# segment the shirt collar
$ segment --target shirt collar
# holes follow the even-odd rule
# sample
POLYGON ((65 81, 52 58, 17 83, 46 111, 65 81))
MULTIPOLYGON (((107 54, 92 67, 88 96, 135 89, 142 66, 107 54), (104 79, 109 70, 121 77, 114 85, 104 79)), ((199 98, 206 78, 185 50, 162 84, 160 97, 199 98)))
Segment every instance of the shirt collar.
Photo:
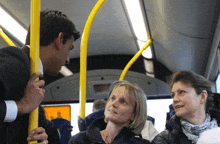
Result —
MULTIPOLYGON (((43 65, 41 59, 39 57, 39 73, 40 71, 43 75, 43 65)), ((29 48, 30 48, 30 45, 25 45, 29 48)))

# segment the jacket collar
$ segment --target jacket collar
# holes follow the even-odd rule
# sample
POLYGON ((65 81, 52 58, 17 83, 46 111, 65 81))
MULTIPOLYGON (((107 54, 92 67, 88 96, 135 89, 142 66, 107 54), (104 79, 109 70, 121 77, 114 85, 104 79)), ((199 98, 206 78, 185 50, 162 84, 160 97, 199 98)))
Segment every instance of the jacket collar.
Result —
MULTIPOLYGON (((173 128, 171 129, 175 129, 179 131, 182 131, 181 126, 180 119, 181 118, 176 116, 176 115, 177 114, 173 115, 167 124, 171 127, 173 128)), ((218 125, 219 127, 220 125, 220 111, 218 110, 212 109, 211 108, 210 113, 212 119, 215 118, 216 118, 218 125)))
POLYGON ((168 122, 167 125, 168 125, 173 129, 175 129, 181 131, 180 117, 177 117, 175 113, 168 122))
MULTIPOLYGON (((105 129, 107 124, 104 122, 104 118, 99 118, 101 119, 96 119, 89 128, 87 132, 86 133, 87 137, 91 140, 99 143, 104 143, 104 142, 100 133, 100 131, 105 129)), ((128 128, 127 127, 123 127, 121 131, 119 133, 115 138, 114 140, 120 139, 122 137, 126 137, 126 139, 130 139, 132 137, 136 135, 128 128)))
MULTIPOLYGON (((22 50, 28 57, 30 60, 30 46, 29 45, 25 45, 21 47, 22 50)), ((41 60, 39 57, 39 70, 43 75, 43 65, 41 60)))

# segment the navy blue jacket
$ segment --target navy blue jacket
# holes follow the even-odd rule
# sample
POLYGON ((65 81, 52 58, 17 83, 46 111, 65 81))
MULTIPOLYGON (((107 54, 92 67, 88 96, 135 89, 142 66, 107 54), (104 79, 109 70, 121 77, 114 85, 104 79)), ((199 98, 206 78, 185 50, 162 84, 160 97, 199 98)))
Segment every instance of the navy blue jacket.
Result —
MULTIPOLYGON (((68 144, 105 144, 100 133, 100 131, 105 129, 106 127, 106 123, 104 122, 104 118, 100 118, 100 119, 95 120, 92 124, 87 131, 84 131, 77 134, 73 136, 70 140, 68 144)), ((134 133, 129 129, 127 127, 123 127, 122 129, 111 144, 149 144, 151 143, 147 140, 140 138, 136 137, 134 133)))
MULTIPOLYGON (((24 95, 25 89, 29 79, 30 79, 30 69, 29 52, 29 48, 25 46, 22 50, 18 48, 9 46, 0 50, 0 143, 15 144, 27 144, 29 118, 29 114, 22 115, 17 117, 13 122, 3 122, 6 114, 6 109, 5 100, 12 100, 19 101, 24 95)), ((44 127, 48 135, 48 139, 49 143, 56 144, 60 144, 59 135, 57 129, 51 125, 51 124, 45 117, 44 113, 39 112, 39 127, 44 127)), ((39 110, 43 110, 40 106, 39 110)))
MULTIPOLYGON (((173 115, 169 122, 167 124, 170 128, 163 131, 155 137, 153 141, 152 140, 152 144, 192 144, 192 142, 190 139, 189 141, 187 137, 182 131, 180 120, 180 118, 175 115, 173 115)), ((214 117, 217 121, 219 127, 220 125, 220 111, 216 110, 211 110, 210 113, 212 120, 214 117)))

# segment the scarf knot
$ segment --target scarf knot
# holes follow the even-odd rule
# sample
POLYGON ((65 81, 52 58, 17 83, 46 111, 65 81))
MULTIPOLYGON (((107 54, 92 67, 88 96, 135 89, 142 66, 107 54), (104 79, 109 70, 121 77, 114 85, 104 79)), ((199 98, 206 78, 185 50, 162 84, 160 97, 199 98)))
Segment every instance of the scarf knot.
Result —
POLYGON ((194 125, 185 120, 186 119, 180 118, 180 121, 182 128, 183 133, 187 136, 188 139, 192 141, 192 143, 196 143, 198 141, 199 137, 200 134, 205 131, 209 129, 215 128, 218 127, 217 120, 215 119, 214 118, 211 122, 211 117, 207 112, 206 117, 205 121, 201 124, 197 125, 194 125))

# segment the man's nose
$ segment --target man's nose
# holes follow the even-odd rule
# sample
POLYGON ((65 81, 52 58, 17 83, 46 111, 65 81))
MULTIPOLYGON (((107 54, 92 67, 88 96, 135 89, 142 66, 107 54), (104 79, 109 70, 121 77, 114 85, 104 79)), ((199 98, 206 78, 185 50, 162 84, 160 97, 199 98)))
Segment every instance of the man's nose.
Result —
POLYGON ((66 60, 66 63, 64 64, 69 64, 70 62, 69 55, 66 60))

